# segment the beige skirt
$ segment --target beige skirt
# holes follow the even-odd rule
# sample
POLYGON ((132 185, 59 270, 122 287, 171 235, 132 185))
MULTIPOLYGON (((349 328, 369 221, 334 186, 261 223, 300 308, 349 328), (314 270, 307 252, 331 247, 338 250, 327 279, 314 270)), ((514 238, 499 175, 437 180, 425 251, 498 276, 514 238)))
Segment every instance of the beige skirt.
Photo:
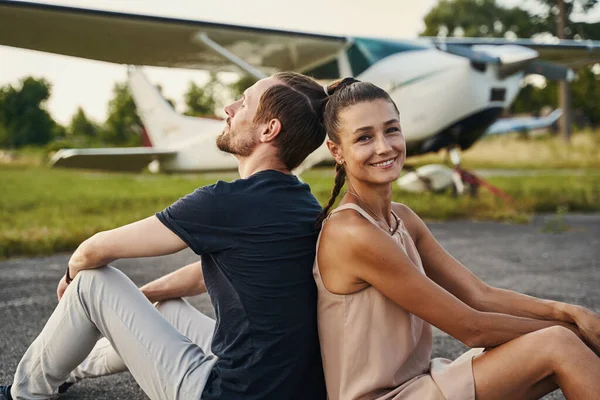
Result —
POLYGON ((475 400, 475 389, 472 364, 472 359, 483 352, 484 348, 476 348, 468 351, 453 361, 441 358, 432 359, 430 363, 430 373, 417 376, 384 396, 377 400, 475 400))

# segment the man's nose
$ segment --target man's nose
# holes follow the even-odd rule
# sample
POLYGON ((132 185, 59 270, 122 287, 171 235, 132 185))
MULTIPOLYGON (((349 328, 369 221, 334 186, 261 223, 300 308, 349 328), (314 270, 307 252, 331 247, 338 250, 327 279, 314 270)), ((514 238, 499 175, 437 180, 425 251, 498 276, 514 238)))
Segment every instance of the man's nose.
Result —
POLYGON ((241 100, 239 100, 229 105, 224 108, 225 113, 230 117, 233 118, 239 107, 241 100))
POLYGON ((233 104, 231 104, 225 107, 224 106, 224 110, 227 116, 231 118, 233 118, 234 114, 233 108, 233 104))

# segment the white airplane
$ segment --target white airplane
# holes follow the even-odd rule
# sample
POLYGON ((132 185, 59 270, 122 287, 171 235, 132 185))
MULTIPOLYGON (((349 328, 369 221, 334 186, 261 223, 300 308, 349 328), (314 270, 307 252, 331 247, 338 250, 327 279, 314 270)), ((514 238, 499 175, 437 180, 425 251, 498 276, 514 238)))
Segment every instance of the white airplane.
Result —
MULTIPOLYGON (((456 165, 460 162, 459 151, 467 149, 483 136, 502 113, 516 98, 525 74, 537 73, 552 79, 573 79, 573 68, 600 62, 600 41, 561 41, 554 44, 539 43, 533 40, 426 38, 407 40, 392 40, 324 35, 113 12, 0 0, 0 44, 129 65, 144 65, 222 71, 240 70, 259 79, 278 70, 294 70, 325 81, 350 75, 371 82, 389 91, 401 112, 401 120, 406 137, 408 157, 448 149, 456 165)), ((83 167, 106 166, 116 169, 140 168, 154 159, 163 171, 188 171, 228 169, 236 167, 235 159, 216 150, 213 139, 221 132, 222 122, 204 118, 193 118, 177 115, 137 71, 130 74, 131 87, 141 116, 154 147, 126 149, 74 149, 58 153, 54 160, 55 165, 83 167)), ((331 157, 323 145, 298 168, 297 173, 331 157)))

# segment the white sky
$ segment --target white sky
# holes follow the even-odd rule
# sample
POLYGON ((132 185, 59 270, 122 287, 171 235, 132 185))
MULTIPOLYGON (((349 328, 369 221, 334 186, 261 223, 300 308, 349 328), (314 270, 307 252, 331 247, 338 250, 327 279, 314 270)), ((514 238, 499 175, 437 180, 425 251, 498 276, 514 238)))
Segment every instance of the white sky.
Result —
MULTIPOLYGON (((42 3, 189 19, 329 34, 373 36, 396 38, 415 38, 424 28, 423 18, 438 0, 306 0, 295 1, 269 0, 88 0, 36 1, 42 3)), ((82 106, 88 116, 100 122, 105 119, 107 104, 111 97, 114 82, 126 80, 126 66, 0 46, 0 85, 15 84, 26 76, 44 77, 52 83, 52 96, 49 101, 48 108, 53 117, 62 124, 67 124, 78 106, 82 106)), ((183 107, 183 95, 191 79, 201 84, 207 77, 202 71, 146 67, 145 71, 153 83, 161 85, 166 96, 175 100, 180 111, 183 107)), ((598 6, 585 20, 600 20, 600 10, 598 6)), ((524 0, 499 0, 504 5, 513 6, 522 4, 524 0)))

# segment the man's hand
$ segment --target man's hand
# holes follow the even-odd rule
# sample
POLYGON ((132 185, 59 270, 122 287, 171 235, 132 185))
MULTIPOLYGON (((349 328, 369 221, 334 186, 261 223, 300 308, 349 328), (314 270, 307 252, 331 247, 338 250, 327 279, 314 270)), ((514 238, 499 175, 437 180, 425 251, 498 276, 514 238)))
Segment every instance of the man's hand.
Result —
POLYGON ((140 287, 140 291, 147 297, 150 302, 164 301, 169 299, 193 296, 206 292, 202 270, 201 261, 187 265, 167 275, 157 279, 140 287))
POLYGON ((59 302, 68 286, 68 284, 66 281, 66 277, 64 274, 63 276, 59 282, 57 289, 57 295, 59 302))

